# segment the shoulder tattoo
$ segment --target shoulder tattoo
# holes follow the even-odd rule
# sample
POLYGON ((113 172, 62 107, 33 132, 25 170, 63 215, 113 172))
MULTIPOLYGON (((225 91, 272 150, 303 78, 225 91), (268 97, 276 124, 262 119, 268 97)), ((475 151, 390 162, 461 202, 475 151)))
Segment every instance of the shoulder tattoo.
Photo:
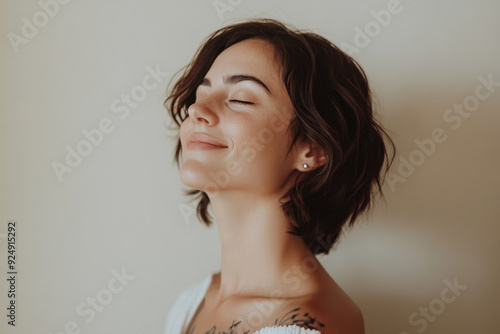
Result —
MULTIPOLYGON (((311 316, 308 312, 300 312, 301 308, 298 307, 286 313, 280 318, 275 319, 275 326, 295 325, 309 329, 314 329, 319 330, 325 327, 324 323, 320 322, 316 318, 311 316)), ((233 320, 232 325, 226 330, 217 330, 217 326, 214 325, 211 329, 205 332, 205 334, 250 334, 250 330, 244 331, 237 326, 241 324, 241 320, 237 321, 233 320)), ((190 334, 192 334, 194 330, 194 326, 193 328, 190 334)))

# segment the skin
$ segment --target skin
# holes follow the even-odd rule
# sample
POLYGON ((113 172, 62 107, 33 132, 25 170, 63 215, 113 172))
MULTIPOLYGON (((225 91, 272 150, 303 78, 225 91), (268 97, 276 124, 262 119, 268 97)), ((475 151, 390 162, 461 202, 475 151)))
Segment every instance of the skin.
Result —
POLYGON ((321 149, 309 142, 297 141, 290 153, 286 154, 292 140, 291 133, 285 130, 294 116, 292 104, 280 76, 279 67, 274 60, 274 51, 271 45, 261 39, 248 39, 231 46, 217 57, 196 92, 196 102, 188 108, 189 117, 180 125, 182 152, 181 180, 186 186, 205 191, 209 197, 218 227, 222 251, 220 274, 214 275, 206 296, 193 320, 190 333, 251 333, 260 328, 277 324, 286 325, 299 320, 302 327, 320 329, 322 333, 364 333, 362 316, 359 309, 334 281, 299 237, 286 233, 288 222, 280 207, 280 199, 293 185, 297 177, 307 177, 307 173, 325 162, 321 149), (194 132, 205 132, 228 147, 215 150, 186 150, 188 136, 194 132), (223 76, 246 75, 258 78, 269 90, 250 80, 224 84, 223 76), (215 183, 213 175, 225 174, 224 182, 215 183), (261 314, 258 321, 251 316, 253 311, 261 314), (234 100, 251 102, 254 104, 241 104, 234 100), (269 307, 257 307, 258 302, 269 307), (288 319, 290 315, 296 313, 294 319, 288 319), (307 169, 302 168, 304 163, 309 164, 307 169))

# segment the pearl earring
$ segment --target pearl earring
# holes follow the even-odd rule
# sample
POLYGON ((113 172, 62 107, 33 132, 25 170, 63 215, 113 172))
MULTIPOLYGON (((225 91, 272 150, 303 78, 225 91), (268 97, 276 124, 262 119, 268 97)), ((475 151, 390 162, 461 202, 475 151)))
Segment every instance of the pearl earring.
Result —
POLYGON ((309 168, 308 167, 307 163, 304 163, 303 168, 305 169, 309 168))

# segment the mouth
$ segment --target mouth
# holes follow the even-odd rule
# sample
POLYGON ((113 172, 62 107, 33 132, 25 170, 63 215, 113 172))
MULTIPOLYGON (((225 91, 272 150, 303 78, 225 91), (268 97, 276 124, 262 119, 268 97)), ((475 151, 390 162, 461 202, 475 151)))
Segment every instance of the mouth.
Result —
POLYGON ((220 149, 224 149, 228 148, 226 146, 222 146, 216 145, 209 143, 205 142, 201 142, 191 141, 191 142, 187 144, 186 149, 189 150, 207 150, 220 149))
POLYGON ((223 149, 228 148, 228 147, 207 135, 202 133, 196 133, 189 137, 186 147, 186 149, 196 149, 200 150, 213 149, 223 149))

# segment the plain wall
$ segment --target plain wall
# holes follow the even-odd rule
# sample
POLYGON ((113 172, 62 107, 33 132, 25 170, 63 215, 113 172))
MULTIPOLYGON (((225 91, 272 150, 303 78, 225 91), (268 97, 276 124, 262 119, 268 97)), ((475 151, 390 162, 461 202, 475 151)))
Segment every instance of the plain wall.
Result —
POLYGON ((273 17, 323 35, 350 52, 365 70, 375 93, 379 118, 396 141, 399 153, 391 170, 391 184, 385 184, 386 203, 379 201, 371 218, 347 232, 332 253, 320 259, 331 275, 359 305, 364 313, 367 333, 500 333, 498 321, 499 242, 500 86, 483 87, 481 79, 500 82, 499 2, 491 0, 467 1, 399 1, 378 0, 368 1, 222 1, 229 9, 219 16, 212 1, 71 1, 59 7, 44 23, 40 2, 3 0, 0 5, 1 56, 0 105, 0 253, 1 277, 7 277, 7 222, 17 220, 16 327, 7 326, 7 280, 0 280, 0 333, 60 333, 73 322, 84 333, 162 333, 167 313, 180 292, 220 268, 220 249, 217 227, 205 228, 193 214, 194 206, 185 195, 173 157, 176 141, 163 103, 168 80, 189 61, 205 36, 220 27, 249 17, 273 17), (85 148, 83 131, 100 127, 113 127, 72 170, 57 178, 53 162, 65 163, 67 149, 85 148), (140 92, 149 67, 165 73, 127 115, 121 97, 140 92), (16 48, 9 40, 36 18, 41 27, 16 48), (377 13, 389 7, 393 12, 382 24, 376 22, 377 13), (113 277, 123 270, 130 278, 119 288, 113 277), (92 312, 88 302, 99 296, 103 310, 92 312), (455 293, 443 291, 449 283, 462 286, 455 293), (472 111, 455 112, 463 104, 472 111), (359 37, 366 28, 371 36, 359 37), (428 320, 421 314, 429 309, 428 320))

